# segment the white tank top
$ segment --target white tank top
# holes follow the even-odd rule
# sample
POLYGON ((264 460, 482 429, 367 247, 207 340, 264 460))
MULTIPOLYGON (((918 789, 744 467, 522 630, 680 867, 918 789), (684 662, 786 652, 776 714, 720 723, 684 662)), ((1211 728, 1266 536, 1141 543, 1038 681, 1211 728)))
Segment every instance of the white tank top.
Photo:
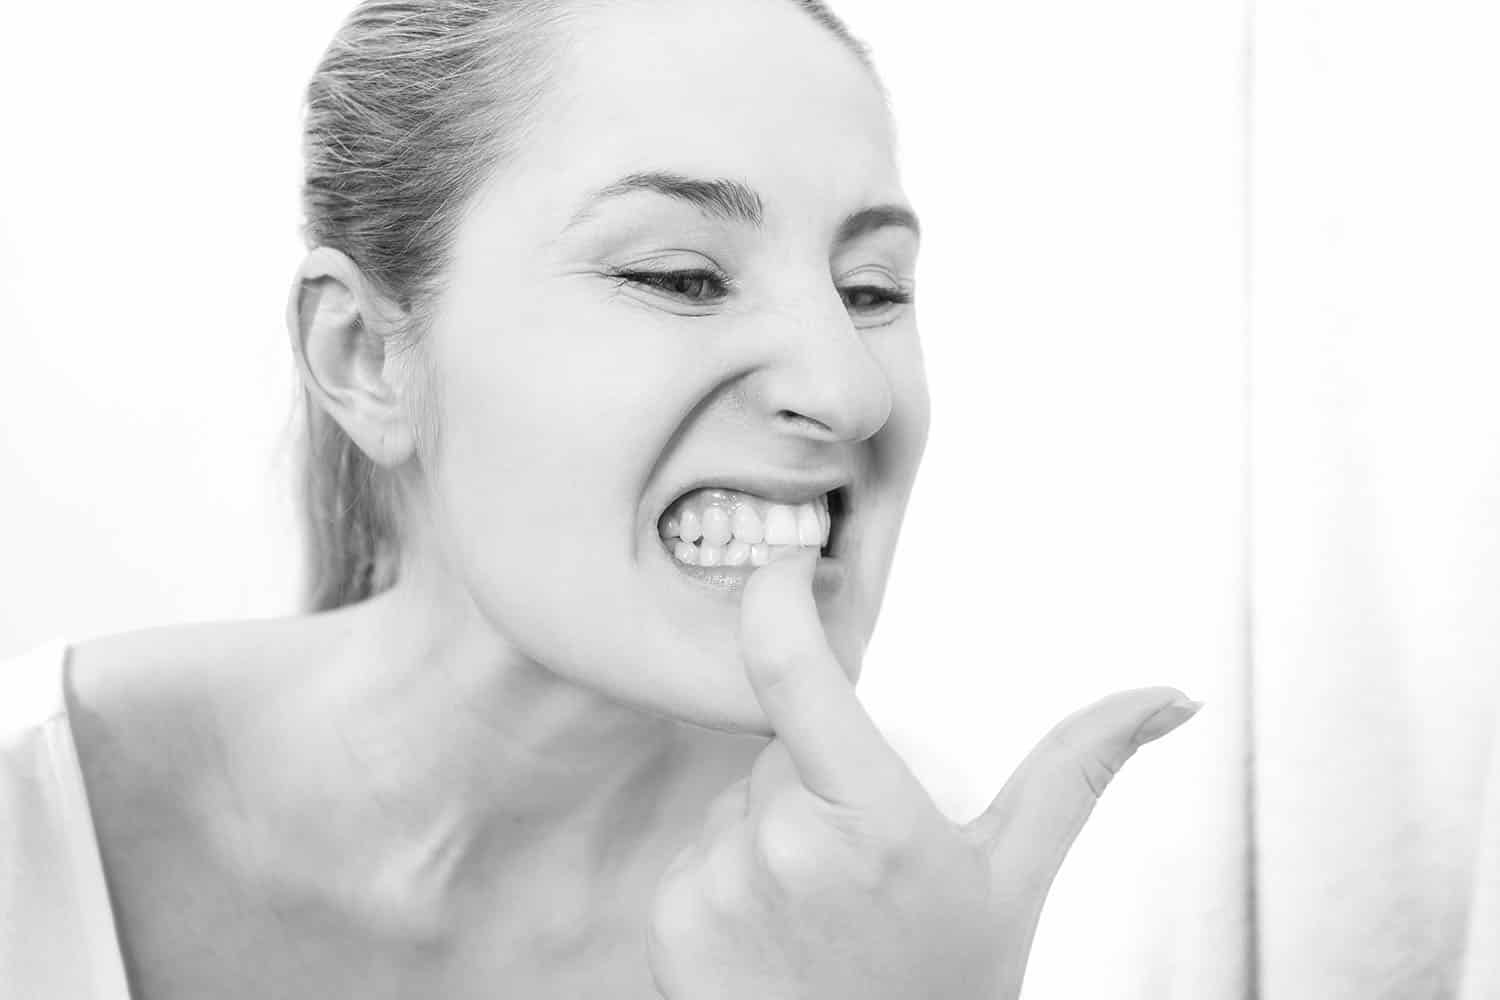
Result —
POLYGON ((0 996, 22 1000, 129 1000, 129 990, 64 694, 64 680, 69 644, 58 638, 0 664, 0 996))

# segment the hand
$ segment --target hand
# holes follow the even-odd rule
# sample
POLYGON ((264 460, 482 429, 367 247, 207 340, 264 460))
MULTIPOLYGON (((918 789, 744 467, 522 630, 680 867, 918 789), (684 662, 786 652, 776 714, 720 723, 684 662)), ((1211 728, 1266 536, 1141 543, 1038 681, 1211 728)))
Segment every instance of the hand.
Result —
POLYGON ((1040 742, 981 816, 962 827, 947 820, 874 725, 828 645, 810 592, 815 553, 799 553, 759 569, 748 581, 742 604, 742 647, 750 682, 776 734, 745 777, 712 802, 701 838, 674 858, 657 887, 648 935, 650 964, 658 989, 667 1000, 918 1000, 1010 1000, 1018 995, 1040 911, 1059 866, 1110 779, 1139 746, 1179 726, 1195 709, 1169 709, 1181 694, 1165 686, 1116 693, 1068 717, 1040 742))

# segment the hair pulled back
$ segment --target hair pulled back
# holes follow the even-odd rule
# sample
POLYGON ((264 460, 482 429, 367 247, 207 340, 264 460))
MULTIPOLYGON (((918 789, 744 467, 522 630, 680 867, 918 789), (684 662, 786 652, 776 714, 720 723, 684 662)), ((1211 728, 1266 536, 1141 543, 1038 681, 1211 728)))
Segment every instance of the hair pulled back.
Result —
MULTIPOLYGON (((427 306, 438 288, 461 211, 484 178, 518 151, 543 96, 561 31, 570 14, 607 0, 364 0, 347 18, 328 47, 308 87, 304 129, 303 234, 308 247, 328 246, 347 254, 376 289, 403 307, 410 320, 387 347, 409 349, 421 337, 427 306)), ((300 485, 307 568, 303 605, 310 611, 330 610, 375 595, 395 582, 401 561, 401 498, 394 472, 376 466, 304 389, 305 436, 300 485)), ((867 50, 821 0, 788 0, 828 29, 869 65, 867 50)))

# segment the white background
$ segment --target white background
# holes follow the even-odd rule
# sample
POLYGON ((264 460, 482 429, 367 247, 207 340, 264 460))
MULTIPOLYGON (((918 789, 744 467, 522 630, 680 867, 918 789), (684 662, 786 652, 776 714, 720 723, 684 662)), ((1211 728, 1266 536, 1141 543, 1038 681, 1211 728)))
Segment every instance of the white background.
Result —
MULTIPOLYGON (((1188 884, 1202 842, 1229 843, 1248 789, 1235 772, 1250 713, 1251 538, 1288 538, 1261 560, 1281 574, 1265 593, 1316 601, 1323 566, 1375 559, 1369 538, 1298 564, 1327 532, 1296 490, 1364 444, 1358 483, 1380 483, 1379 508, 1422 532, 1394 574, 1427 581, 1429 624, 1459 605, 1481 625, 1495 616, 1446 598, 1496 565, 1494 408, 1496 247, 1496 224, 1493 72, 1477 71, 1496 19, 1479 4, 1433 3, 1422 21, 1327 0, 1298 15, 1271 1, 1257 17, 1239 0, 1061 0, 1043 5, 846 0, 837 7, 871 45, 896 102, 907 190, 924 219, 921 322, 934 405, 934 427, 860 695, 947 813, 961 819, 978 812, 1044 731, 1070 711, 1119 688, 1170 683, 1209 704, 1185 729, 1142 751, 1113 783, 1058 878, 1037 939, 1027 997, 1145 996, 1182 957, 1139 946, 1140 924, 1185 913, 1189 894, 1238 906, 1236 883, 1188 884), (1354 404, 1323 381, 1358 343, 1354 404), (1358 430, 1313 441, 1308 415, 1358 430)), ((75 639, 178 621, 268 616, 292 611, 299 571, 289 493, 293 375, 281 317, 297 257, 298 101, 346 3, 267 1, 249 7, 194 3, 24 5, 0 38, 6 141, 0 164, 0 657, 57 634, 75 639)), ((1262 680, 1261 696, 1294 704, 1299 679, 1262 680)), ((1454 661, 1500 647, 1492 626, 1454 661)))

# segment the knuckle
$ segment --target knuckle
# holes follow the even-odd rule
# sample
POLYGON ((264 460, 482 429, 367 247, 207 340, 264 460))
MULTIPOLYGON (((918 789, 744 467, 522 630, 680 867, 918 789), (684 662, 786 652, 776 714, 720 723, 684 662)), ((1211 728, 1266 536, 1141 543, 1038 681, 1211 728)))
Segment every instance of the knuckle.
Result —
POLYGON ((799 676, 794 649, 779 642, 761 643, 751 659, 752 675, 761 691, 767 694, 778 694, 793 688, 799 676))
POLYGON ((878 828, 860 817, 834 818, 831 823, 804 823, 784 810, 770 809, 755 828, 752 842, 755 862, 781 892, 812 895, 837 884, 868 894, 885 890, 918 867, 922 841, 920 824, 914 820, 881 821, 878 828))
POLYGON ((1089 753, 1078 753, 1072 758, 1074 766, 1095 800, 1100 798, 1118 770, 1097 754, 1089 753))
POLYGON ((1066 730, 1061 728, 1048 734, 1047 741, 1050 748, 1063 765, 1063 769, 1077 776, 1096 801, 1100 798, 1111 781, 1120 769, 1120 765, 1113 763, 1093 748, 1077 744, 1068 735, 1066 730))
POLYGON ((806 649, 789 633, 785 632, 745 634, 742 640, 743 657, 752 685, 764 693, 774 693, 790 699, 801 689, 807 678, 806 649))
POLYGON ((848 875, 857 889, 865 893, 875 893, 889 887, 908 866, 909 855, 883 842, 875 841, 863 845, 859 850, 851 855, 846 867, 848 875))
POLYGON ((824 868, 815 842, 798 823, 783 810, 769 809, 754 829, 752 847, 756 864, 769 878, 773 884, 783 889, 800 889, 808 887, 818 879, 824 868))
POLYGON ((867 835, 859 836, 855 844, 857 856, 861 862, 857 869, 861 885, 871 889, 887 886, 900 879, 917 866, 924 841, 924 827, 918 815, 902 814, 882 819, 877 827, 867 835))

